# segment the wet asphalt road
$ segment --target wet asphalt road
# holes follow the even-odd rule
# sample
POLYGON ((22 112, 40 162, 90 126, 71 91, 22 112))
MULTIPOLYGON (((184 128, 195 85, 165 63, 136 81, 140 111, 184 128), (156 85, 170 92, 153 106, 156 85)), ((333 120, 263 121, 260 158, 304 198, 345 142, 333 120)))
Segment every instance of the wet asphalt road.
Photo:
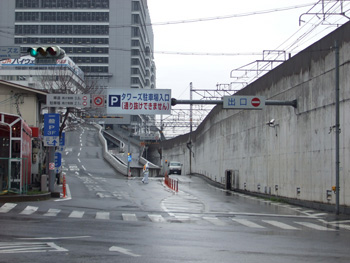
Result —
POLYGON ((103 159, 96 131, 91 126, 83 125, 66 134, 66 149, 63 153, 64 164, 70 196, 64 199, 35 202, 8 204, 0 203, 0 262, 148 262, 285 262, 350 262, 349 244, 350 238, 350 218, 337 218, 330 214, 234 193, 215 188, 198 177, 180 176, 172 176, 179 180, 179 192, 175 193, 166 187, 160 178, 151 178, 149 184, 143 184, 140 178, 128 179, 116 173, 103 159))

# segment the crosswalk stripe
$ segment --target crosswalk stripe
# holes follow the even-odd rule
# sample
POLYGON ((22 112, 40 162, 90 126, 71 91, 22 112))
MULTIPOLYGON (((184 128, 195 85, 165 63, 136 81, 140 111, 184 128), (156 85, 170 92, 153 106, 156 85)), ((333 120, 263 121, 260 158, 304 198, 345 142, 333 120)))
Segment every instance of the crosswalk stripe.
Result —
POLYGON ((11 203, 5 203, 0 209, 0 213, 6 213, 13 209, 15 207, 16 207, 17 204, 11 203))
POLYGON ((282 229, 289 230, 301 230, 297 228, 281 222, 270 220, 263 220, 261 221, 277 227, 282 229))
POLYGON ((253 228, 263 229, 266 228, 262 226, 248 220, 244 219, 232 219, 232 220, 241 224, 248 227, 253 228))
POLYGON ((129 214, 123 213, 122 216, 123 220, 126 221, 133 221, 133 222, 137 221, 137 218, 135 214, 129 214))
POLYGON ((110 213, 108 212, 97 212, 96 215, 96 219, 107 220, 111 219, 110 218, 110 213))
POLYGON ((148 214, 149 219, 153 222, 157 223, 159 223, 157 222, 162 223, 167 221, 160 215, 148 214))
POLYGON ((34 213, 38 210, 38 207, 31 206, 27 206, 20 214, 25 215, 30 215, 34 213))
POLYGON ((61 211, 60 209, 49 209, 47 213, 44 214, 44 216, 54 217, 58 215, 61 211))
POLYGON ((336 231, 335 229, 329 228, 315 224, 307 222, 294 222, 297 224, 313 229, 323 231, 336 231))
POLYGON ((72 211, 70 215, 68 216, 71 218, 82 218, 85 212, 83 211, 72 211))
POLYGON ((221 220, 216 217, 204 217, 202 218, 217 226, 226 226, 227 224, 221 220))
POLYGON ((350 230, 350 225, 342 224, 331 224, 336 227, 345 229, 350 230))

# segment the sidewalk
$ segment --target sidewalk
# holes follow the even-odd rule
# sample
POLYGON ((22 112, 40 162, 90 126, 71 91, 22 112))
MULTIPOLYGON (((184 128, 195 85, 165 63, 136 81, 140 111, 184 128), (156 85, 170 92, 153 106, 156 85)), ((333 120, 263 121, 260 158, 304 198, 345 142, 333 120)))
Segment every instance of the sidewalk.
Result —
POLYGON ((39 201, 43 201, 48 200, 52 198, 60 198, 60 194, 62 191, 62 186, 60 185, 56 185, 55 183, 55 191, 51 193, 51 192, 44 193, 38 194, 18 194, 12 193, 8 194, 0 195, 0 203, 13 202, 24 202, 39 201))

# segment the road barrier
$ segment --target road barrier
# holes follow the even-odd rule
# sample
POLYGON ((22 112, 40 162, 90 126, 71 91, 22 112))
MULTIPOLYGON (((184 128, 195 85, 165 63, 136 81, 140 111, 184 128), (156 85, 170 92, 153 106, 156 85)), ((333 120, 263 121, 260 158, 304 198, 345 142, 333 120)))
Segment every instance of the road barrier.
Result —
POLYGON ((178 181, 177 179, 173 179, 168 176, 167 172, 166 171, 165 176, 164 183, 170 188, 176 192, 178 192, 178 181))
POLYGON ((66 178, 64 173, 63 175, 63 182, 62 186, 63 192, 63 198, 66 198, 66 178))

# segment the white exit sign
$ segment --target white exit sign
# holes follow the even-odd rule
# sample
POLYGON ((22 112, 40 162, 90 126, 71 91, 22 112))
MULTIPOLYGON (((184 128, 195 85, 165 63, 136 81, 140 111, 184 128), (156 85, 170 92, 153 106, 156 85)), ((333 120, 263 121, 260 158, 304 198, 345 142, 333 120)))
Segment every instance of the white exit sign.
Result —
POLYGON ((260 110, 264 108, 265 106, 265 97, 261 96, 224 96, 223 99, 223 108, 226 109, 243 109, 260 110))

